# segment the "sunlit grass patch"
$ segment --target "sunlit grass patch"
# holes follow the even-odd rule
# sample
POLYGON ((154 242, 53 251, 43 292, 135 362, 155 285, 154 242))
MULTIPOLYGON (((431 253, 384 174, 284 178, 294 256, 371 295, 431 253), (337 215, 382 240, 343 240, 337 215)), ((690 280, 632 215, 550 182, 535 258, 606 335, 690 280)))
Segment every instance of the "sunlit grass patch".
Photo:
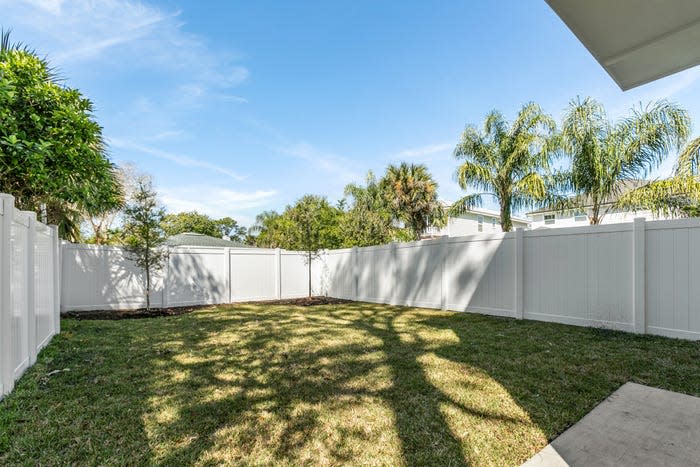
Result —
POLYGON ((40 356, 38 363, 19 381, 14 393, 0 403, 0 464, 98 464, 391 465, 519 465, 627 380, 700 396, 700 343, 477 315, 356 303, 312 307, 253 305, 222 306, 175 317, 118 321, 63 321, 63 331, 40 356))

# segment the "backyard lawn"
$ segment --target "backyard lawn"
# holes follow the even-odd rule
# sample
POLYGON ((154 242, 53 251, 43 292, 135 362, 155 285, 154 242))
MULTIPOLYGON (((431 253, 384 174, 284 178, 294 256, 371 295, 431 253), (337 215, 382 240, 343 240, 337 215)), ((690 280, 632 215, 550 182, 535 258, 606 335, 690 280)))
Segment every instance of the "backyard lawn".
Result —
POLYGON ((519 465, 627 380, 700 396, 700 343, 469 314, 358 303, 309 307, 247 304, 212 308, 174 317, 115 321, 62 320, 63 329, 0 406, 0 465, 19 464, 194 464, 295 465, 299 464, 426 465, 519 465))

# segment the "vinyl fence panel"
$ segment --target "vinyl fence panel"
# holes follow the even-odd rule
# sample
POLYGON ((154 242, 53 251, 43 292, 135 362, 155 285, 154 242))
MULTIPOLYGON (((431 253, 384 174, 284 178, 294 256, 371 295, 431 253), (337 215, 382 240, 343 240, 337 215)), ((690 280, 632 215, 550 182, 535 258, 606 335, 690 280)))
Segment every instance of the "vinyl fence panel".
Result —
MULTIPOLYGON (((136 309, 146 306, 144 273, 128 257, 121 247, 111 246, 75 244, 62 244, 62 310, 136 309)), ((152 306, 159 306, 162 302, 162 280, 156 275, 150 296, 152 306)))
POLYGON ((278 298, 279 288, 277 273, 280 259, 279 250, 251 248, 231 249, 229 258, 231 274, 231 302, 242 301, 271 300, 278 298))
POLYGON ((326 280, 329 294, 336 297, 379 303, 437 308, 623 330, 700 340, 700 219, 667 220, 647 222, 640 218, 631 223, 474 235, 436 240, 329 251, 324 258, 330 275, 326 280))
POLYGON ((647 332, 656 334, 695 339, 700 339, 700 231, 694 219, 670 222, 658 221, 647 223, 646 232, 646 318, 647 332))
POLYGON ((165 306, 184 306, 225 303, 229 303, 229 259, 228 250, 221 248, 174 248, 170 252, 164 278, 160 278, 160 282, 164 281, 165 298, 161 304, 165 306))
POLYGON ((14 197, 0 193, 0 398, 13 389, 15 381, 35 362, 38 353, 59 330, 59 309, 57 301, 59 283, 57 261, 59 256, 57 229, 37 222, 35 213, 20 211, 14 207, 14 197))
POLYGON ((629 330, 633 330, 632 301, 632 235, 631 224, 617 224, 605 226, 554 229, 525 232, 524 239, 525 268, 524 273, 525 304, 524 318, 559 322, 571 324, 629 330))
POLYGON ((515 233, 506 234, 478 235, 466 237, 459 237, 447 243, 447 252, 445 256, 446 308, 450 310, 479 312, 501 316, 514 316, 515 310, 515 233))
POLYGON ((57 306, 54 302, 54 294, 53 285, 55 269, 54 264, 54 238, 53 231, 48 227, 37 223, 34 261, 35 265, 35 295, 36 341, 36 348, 40 349, 47 345, 54 333, 55 313, 57 306))
POLYGON ((281 294, 281 298, 294 298, 303 297, 308 295, 308 280, 309 274, 308 269, 307 256, 305 252, 285 251, 281 251, 281 275, 282 279, 281 294))

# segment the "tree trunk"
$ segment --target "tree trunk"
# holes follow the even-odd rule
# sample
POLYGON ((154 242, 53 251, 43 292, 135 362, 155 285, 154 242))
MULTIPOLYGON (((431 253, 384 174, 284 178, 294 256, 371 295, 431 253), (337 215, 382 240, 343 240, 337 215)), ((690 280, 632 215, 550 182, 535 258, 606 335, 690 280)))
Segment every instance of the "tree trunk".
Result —
POLYGON ((590 225, 599 225, 601 220, 600 215, 600 204, 599 204, 596 196, 593 196, 592 209, 592 215, 590 221, 590 225))
POLYGON ((500 213, 501 218, 500 221, 503 232, 508 232, 512 230, 512 224, 510 208, 510 200, 506 199, 502 201, 501 200, 500 213))

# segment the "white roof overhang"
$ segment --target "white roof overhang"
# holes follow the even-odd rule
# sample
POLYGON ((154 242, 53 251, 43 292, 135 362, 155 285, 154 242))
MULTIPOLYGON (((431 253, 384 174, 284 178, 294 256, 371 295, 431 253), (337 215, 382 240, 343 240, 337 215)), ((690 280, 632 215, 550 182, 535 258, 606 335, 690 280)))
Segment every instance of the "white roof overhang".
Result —
POLYGON ((545 0, 619 86, 624 91, 700 64, 700 0, 545 0))

